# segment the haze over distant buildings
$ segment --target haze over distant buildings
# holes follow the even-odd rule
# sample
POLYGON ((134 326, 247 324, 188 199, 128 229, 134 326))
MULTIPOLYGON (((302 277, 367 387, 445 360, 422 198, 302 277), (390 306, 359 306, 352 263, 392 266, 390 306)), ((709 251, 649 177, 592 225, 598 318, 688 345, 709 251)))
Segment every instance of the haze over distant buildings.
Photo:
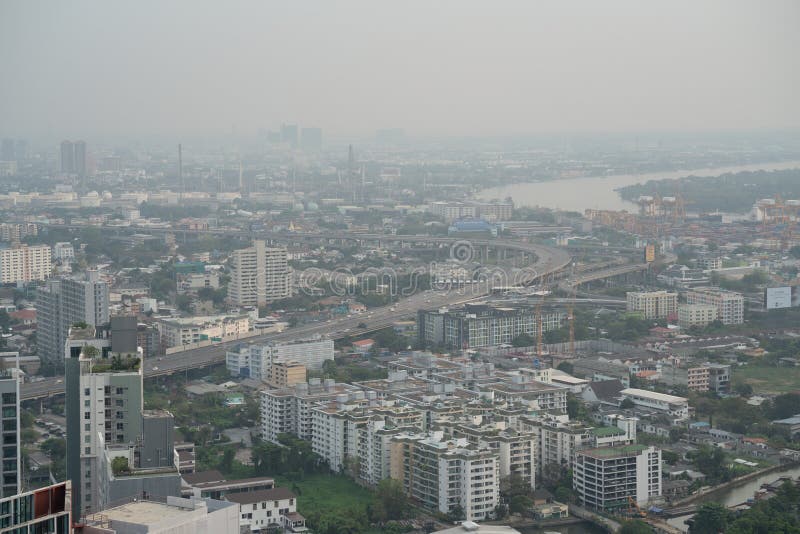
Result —
POLYGON ((800 128, 800 69, 796 68, 796 52, 800 47, 800 4, 791 0, 763 2, 664 2, 657 5, 630 0, 607 2, 399 2, 221 3, 206 1, 108 3, 97 0, 44 3, 12 0, 0 4, 0 67, 5 82, 0 87, 0 135, 54 140, 108 136, 252 135, 260 128, 283 123, 322 128, 326 135, 371 135, 378 129, 402 128, 415 135, 502 135, 539 132, 767 129, 800 128))

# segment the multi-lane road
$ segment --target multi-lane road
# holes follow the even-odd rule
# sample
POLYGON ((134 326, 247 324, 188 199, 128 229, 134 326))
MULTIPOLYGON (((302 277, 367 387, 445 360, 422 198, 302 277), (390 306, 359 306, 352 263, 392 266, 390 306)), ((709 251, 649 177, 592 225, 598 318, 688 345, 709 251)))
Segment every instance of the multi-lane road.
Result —
MULTIPOLYGON (((241 343, 262 343, 268 341, 288 341, 306 339, 316 336, 326 336, 334 339, 363 334, 382 329, 401 319, 413 317, 418 309, 445 306, 466 302, 484 297, 490 290, 489 283, 485 282, 455 289, 420 292, 403 299, 392 305, 371 309, 363 313, 288 329, 284 332, 261 335, 178 352, 158 358, 145 360, 143 370, 145 378, 172 374, 224 362, 226 352, 241 343)), ((492 241, 491 246, 508 248, 530 254, 536 260, 525 268, 524 276, 529 282, 533 276, 545 276, 565 268, 571 261, 571 257, 565 250, 541 245, 506 241, 492 241)), ((63 378, 51 378, 38 382, 26 383, 21 386, 21 400, 39 399, 64 393, 63 378)))

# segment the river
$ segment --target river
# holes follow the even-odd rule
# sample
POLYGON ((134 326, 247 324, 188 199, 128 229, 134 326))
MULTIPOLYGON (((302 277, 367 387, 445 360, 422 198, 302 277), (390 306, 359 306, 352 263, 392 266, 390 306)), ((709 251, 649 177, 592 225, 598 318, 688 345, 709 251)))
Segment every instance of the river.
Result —
MULTIPOLYGON (((796 466, 785 470, 766 474, 751 480, 739 486, 733 487, 721 493, 708 498, 702 498, 698 501, 703 502, 709 501, 718 502, 727 506, 734 506, 745 502, 752 497, 762 484, 772 482, 784 476, 789 476, 795 479, 800 475, 800 466, 796 466)), ((684 531, 688 531, 688 527, 683 522, 692 516, 689 515, 670 518, 667 522, 671 525, 684 531)))
POLYGON ((782 170, 800 167, 800 162, 792 161, 678 171, 669 171, 637 174, 600 176, 514 184, 481 190, 476 196, 483 200, 512 198, 517 206, 537 206, 583 213, 587 209, 620 210, 637 211, 638 207, 633 203, 622 200, 616 190, 622 187, 652 180, 681 178, 692 175, 710 177, 728 173, 762 170, 782 170))

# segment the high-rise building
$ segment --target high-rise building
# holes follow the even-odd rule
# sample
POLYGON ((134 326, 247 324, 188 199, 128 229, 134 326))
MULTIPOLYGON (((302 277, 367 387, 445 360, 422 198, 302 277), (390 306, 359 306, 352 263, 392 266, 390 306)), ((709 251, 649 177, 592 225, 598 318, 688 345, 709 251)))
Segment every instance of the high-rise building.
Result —
POLYGON ((20 481, 21 472, 20 459, 21 455, 20 446, 20 435, 19 418, 20 414, 19 385, 20 378, 18 369, 2 369, 0 373, 0 399, 2 403, 2 417, 0 421, 0 432, 3 437, 2 451, 0 455, 0 480, 2 484, 0 488, 0 498, 6 498, 14 495, 21 490, 20 481))
POLYGON ((60 145, 61 165, 61 172, 68 174, 76 174, 80 176, 85 176, 87 167, 86 164, 86 145, 85 141, 77 141, 73 142, 65 139, 60 145))
POLYGON ((627 311, 643 313, 646 319, 666 318, 677 313, 677 293, 671 293, 664 291, 654 291, 652 292, 627 292, 627 311))
POLYGON ((281 142, 287 144, 293 148, 296 148, 298 145, 298 128, 297 124, 282 124, 280 132, 281 138, 281 142))
POLYGON ((630 507, 630 498, 639 505, 645 505, 651 499, 660 497, 662 493, 661 474, 661 450, 650 446, 636 444, 616 447, 607 447, 578 451, 573 469, 573 485, 581 505, 589 509, 612 512, 630 507))
POLYGON ((558 329, 566 318, 566 313, 561 311, 542 312, 540 319, 532 307, 493 306, 485 304, 467 304, 459 308, 434 310, 419 310, 417 322, 418 337, 420 341, 435 344, 443 344, 449 347, 462 348, 473 348, 511 343, 515 338, 523 334, 537 337, 541 320, 542 332, 558 329))
POLYGON ((5 284, 49 279, 52 270, 51 249, 46 245, 18 245, 10 248, 0 250, 0 283, 5 284))
POLYGON ((283 248, 266 247, 264 241, 256 240, 252 247, 237 250, 232 253, 232 275, 229 290, 229 295, 232 301, 241 306, 264 306, 268 301, 284 298, 291 296, 290 275, 287 250, 283 248))
POLYGON ((39 356, 43 363, 48 363, 60 368, 62 363, 64 346, 69 329, 73 324, 83 322, 92 326, 98 326, 109 322, 109 289, 107 283, 98 279, 97 271, 90 271, 86 280, 67 278, 49 280, 46 285, 38 291, 36 305, 37 311, 39 356))
POLYGON ((0 528, 3 533, 38 534, 66 534, 73 531, 70 512, 71 500, 70 482, 61 482, 53 485, 1 498, 0 503, 0 528))
POLYGON ((2 147, 0 150, 0 160, 5 161, 16 161, 15 144, 13 139, 2 139, 2 147))
POLYGON ((322 130, 319 128, 303 128, 301 131, 301 145, 304 150, 311 151, 318 151, 322 149, 322 130))
POLYGON ((132 498, 180 496, 180 475, 175 464, 173 438, 174 419, 169 412, 161 411, 143 411, 142 351, 136 344, 138 326, 134 317, 113 317, 109 327, 102 330, 100 339, 94 327, 71 328, 65 346, 65 367, 67 438, 67 475, 73 487, 73 516, 79 517, 102 510, 110 503, 132 498))
POLYGON ((744 298, 742 294, 717 288, 705 287, 698 287, 687 292, 686 296, 688 305, 709 305, 717 307, 717 317, 724 325, 737 324, 742 324, 744 321, 744 298))

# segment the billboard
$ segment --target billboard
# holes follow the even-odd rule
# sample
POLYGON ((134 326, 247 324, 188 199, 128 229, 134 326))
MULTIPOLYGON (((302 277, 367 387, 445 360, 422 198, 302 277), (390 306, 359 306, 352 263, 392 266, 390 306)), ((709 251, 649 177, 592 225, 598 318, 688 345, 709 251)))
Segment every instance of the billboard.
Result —
POLYGON ((792 306, 792 288, 789 286, 785 286, 781 287, 766 288, 766 309, 773 309, 788 308, 792 306))

